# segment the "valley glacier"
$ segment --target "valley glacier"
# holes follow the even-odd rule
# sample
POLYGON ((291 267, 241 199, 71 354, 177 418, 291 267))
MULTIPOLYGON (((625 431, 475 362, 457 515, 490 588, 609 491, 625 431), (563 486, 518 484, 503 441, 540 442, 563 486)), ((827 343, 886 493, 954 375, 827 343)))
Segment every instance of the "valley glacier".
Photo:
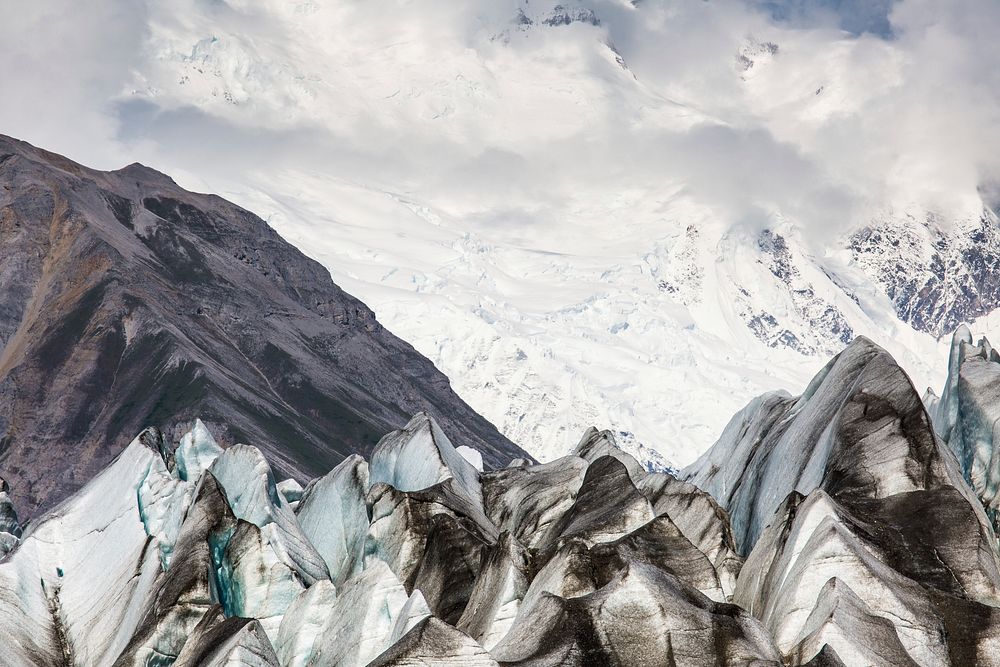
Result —
POLYGON ((924 402, 889 352, 860 336, 813 377, 802 396, 767 392, 735 415, 716 444, 683 472, 650 472, 617 445, 614 433, 588 428, 571 454, 541 465, 516 459, 504 468, 480 472, 425 413, 381 439, 368 461, 356 454, 304 487, 294 480, 277 481, 259 449, 242 443, 223 449, 200 421, 174 446, 155 428, 146 429, 98 476, 50 512, 20 523, 5 484, 0 492, 0 665, 16 667, 31 665, 460 666, 541 665, 1000 665, 1000 558, 995 398, 1000 392, 1000 357, 984 337, 978 344, 964 327, 956 333, 941 399, 924 402))
POLYGON ((107 82, 117 131, 111 144, 171 171, 187 186, 218 192, 265 217, 281 234, 328 267, 338 284, 376 309, 380 321, 436 363, 461 397, 540 461, 570 453, 580 432, 593 423, 613 430, 622 447, 658 468, 688 465, 720 434, 728 416, 761 391, 800 391, 828 357, 862 334, 889 350, 920 386, 941 387, 948 342, 938 338, 965 320, 992 334, 987 318, 1000 304, 1000 288, 983 269, 1000 257, 991 183, 950 185, 941 155, 915 146, 858 153, 843 137, 856 133, 864 147, 895 140, 890 129, 924 121, 917 104, 897 109, 891 95, 920 94, 907 57, 935 57, 917 28, 891 39, 784 24, 737 3, 634 3, 600 0, 470 2, 461 7, 383 2, 347 7, 321 2, 200 3, 188 0, 143 10, 131 69, 107 82), (206 152, 197 139, 221 136, 233 151, 206 152))

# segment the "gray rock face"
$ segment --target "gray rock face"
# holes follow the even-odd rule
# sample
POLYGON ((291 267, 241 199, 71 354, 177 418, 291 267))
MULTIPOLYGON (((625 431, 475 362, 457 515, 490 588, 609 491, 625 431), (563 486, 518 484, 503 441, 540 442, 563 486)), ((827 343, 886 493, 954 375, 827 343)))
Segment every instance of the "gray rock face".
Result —
POLYGON ((785 327, 771 312, 758 310, 760 302, 753 299, 746 287, 739 287, 738 310, 751 332, 769 346, 777 348, 786 347, 807 355, 829 353, 840 349, 854 338, 854 332, 840 308, 818 295, 814 285, 807 280, 800 270, 786 240, 781 234, 765 228, 757 237, 756 244, 760 254, 756 262, 765 265, 787 296, 789 305, 799 321, 808 324, 808 328, 794 332, 785 327))
POLYGON ((0 559, 12 549, 21 535, 22 531, 14 505, 9 495, 10 488, 4 480, 0 477, 0 559))
POLYGON ((145 426, 156 423, 174 440, 200 416, 224 444, 251 441, 261 448, 282 477, 314 478, 353 453, 369 454, 380 436, 421 410, 435 416, 456 442, 479 449, 488 465, 497 466, 525 454, 459 399, 432 363, 380 326, 371 310, 333 284, 327 271, 283 240, 258 217, 215 196, 187 193, 164 175, 137 164, 115 172, 97 172, 18 141, 0 136, 0 399, 0 474, 12 484, 22 514, 57 502, 97 473, 145 426))
POLYGON ((1000 275, 994 270, 1000 260, 1000 222, 992 209, 985 208, 979 217, 944 224, 931 214, 920 220, 912 216, 873 223, 851 236, 849 245, 854 260, 885 292, 892 302, 899 317, 916 329, 938 336, 954 331, 962 322, 971 321, 1000 307, 1000 275))

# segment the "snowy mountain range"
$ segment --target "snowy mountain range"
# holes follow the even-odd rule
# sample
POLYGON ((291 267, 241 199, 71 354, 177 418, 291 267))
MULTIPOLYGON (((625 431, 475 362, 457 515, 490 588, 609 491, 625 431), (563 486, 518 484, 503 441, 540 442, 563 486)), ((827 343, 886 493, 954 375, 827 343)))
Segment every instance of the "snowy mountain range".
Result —
MULTIPOLYGON (((991 73, 989 41, 963 38, 995 18, 986 6, 953 13, 937 7, 931 24, 916 2, 874 3, 839 20, 832 2, 809 14, 806 4, 589 0, 411 3, 393 0, 356 4, 176 0, 123 12, 101 6, 72 20, 78 54, 45 53, 81 75, 36 93, 30 82, 17 89, 27 102, 56 88, 77 112, 71 137, 45 115, 5 117, 89 163, 115 168, 137 157, 172 174, 187 188, 217 192, 264 217, 283 236, 331 270, 334 281, 375 309, 381 323, 436 363, 464 400, 541 461, 568 453, 590 424, 608 428, 640 459, 677 467, 690 463, 719 435, 728 416, 764 390, 800 391, 828 357, 862 334, 888 349, 920 386, 941 386, 948 344, 938 339, 964 320, 989 333, 1000 293, 990 268, 1000 254, 990 168, 999 152, 990 143, 991 73)), ((50 15, 30 23, 37 34, 59 24, 50 15)), ((5 42, 30 61, 34 53, 13 36, 5 42)))
POLYGON ((1000 334, 1000 50, 1000 8, 994 0, 530 0, 169 0, 100 0, 0 9, 0 133, 0 153, 0 666, 405 667, 1000 665, 1000 353, 988 340, 1000 334))

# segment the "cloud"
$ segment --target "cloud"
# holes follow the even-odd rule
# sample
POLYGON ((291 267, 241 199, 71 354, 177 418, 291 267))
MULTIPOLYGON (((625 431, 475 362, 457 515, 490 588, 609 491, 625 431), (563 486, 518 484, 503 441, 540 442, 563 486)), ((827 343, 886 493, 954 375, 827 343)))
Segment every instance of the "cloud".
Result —
POLYGON ((0 0, 0 88, 4 100, 0 108, 0 131, 90 159, 101 166, 110 167, 125 159, 125 153, 114 139, 117 127, 112 101, 123 92, 121 87, 130 77, 130 68, 137 62, 146 35, 147 15, 143 3, 100 0, 85 3, 67 2, 19 2, 15 0, 0 0))
POLYGON ((779 212, 815 229, 822 244, 884 204, 917 204, 959 213, 975 209, 982 190, 1000 183, 1000 146, 995 138, 1000 104, 1000 56, 990 45, 1000 29, 1000 8, 988 0, 928 1, 803 0, 688 2, 680 0, 593 0, 564 6, 591 9, 599 20, 552 27, 544 24, 555 3, 372 0, 364 3, 176 0, 168 3, 112 1, 21 4, 0 0, 0 57, 4 61, 0 129, 103 168, 141 160, 161 168, 229 184, 279 171, 302 170, 402 193, 478 225, 518 226, 528 228, 572 223, 628 190, 656 200, 680 192, 737 225, 779 212), (532 23, 514 22, 520 9, 532 23))

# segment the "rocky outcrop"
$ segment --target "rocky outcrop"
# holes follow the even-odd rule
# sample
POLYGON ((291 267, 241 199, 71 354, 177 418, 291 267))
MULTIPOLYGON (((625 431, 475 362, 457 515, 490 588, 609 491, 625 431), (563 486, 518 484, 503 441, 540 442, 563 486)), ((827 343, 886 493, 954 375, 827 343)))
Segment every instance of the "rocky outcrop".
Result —
POLYGON ((984 207, 981 215, 952 221, 942 220, 934 214, 885 216, 856 232, 847 241, 854 261, 889 297, 899 318, 917 330, 940 336, 950 333, 963 323, 976 319, 1000 307, 1000 277, 995 270, 1000 258, 1000 221, 993 210, 984 207))
POLYGON ((803 274, 799 267, 808 263, 804 258, 796 257, 787 239, 781 234, 766 228, 756 236, 757 262, 765 267, 773 279, 770 285, 761 285, 759 289, 768 289, 770 294, 751 293, 753 286, 737 285, 736 303, 738 312, 748 328, 758 338, 772 348, 789 348, 805 355, 827 354, 839 350, 854 338, 855 333, 843 312, 837 306, 818 294, 814 286, 803 274), (785 314, 780 320, 775 316, 776 312, 785 314), (787 328, 792 321, 799 325, 787 328), (760 309, 766 303, 769 310, 760 309))

